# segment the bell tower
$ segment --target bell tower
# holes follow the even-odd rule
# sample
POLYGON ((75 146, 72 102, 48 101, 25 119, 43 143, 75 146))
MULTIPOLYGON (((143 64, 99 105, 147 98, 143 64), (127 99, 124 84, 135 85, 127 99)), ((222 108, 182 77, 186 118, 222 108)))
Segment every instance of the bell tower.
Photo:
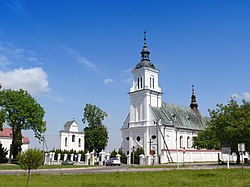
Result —
POLYGON ((133 84, 131 88, 129 93, 130 97, 130 125, 146 125, 146 122, 148 122, 150 117, 150 106, 157 107, 161 107, 161 102, 162 102, 161 98, 162 92, 161 94, 161 89, 158 84, 158 76, 159 70, 156 69, 154 64, 150 60, 150 56, 149 58, 150 53, 147 47, 146 36, 146 32, 144 32, 144 44, 141 53, 141 59, 139 63, 135 67, 132 71, 133 77, 133 84))

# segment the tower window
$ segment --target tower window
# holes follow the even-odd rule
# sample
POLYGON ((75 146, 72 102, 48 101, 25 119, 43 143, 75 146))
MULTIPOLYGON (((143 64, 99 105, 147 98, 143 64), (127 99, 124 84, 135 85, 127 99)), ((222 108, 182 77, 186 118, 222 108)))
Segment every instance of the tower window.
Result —
POLYGON ((79 137, 78 146, 81 147, 81 139, 79 137))
POLYGON ((126 137, 127 142, 129 139, 129 137, 126 137))
POLYGON ((75 142, 75 135, 72 135, 72 142, 75 142))
POLYGON ((65 147, 67 147, 67 137, 65 137, 65 147))
POLYGON ((137 85, 138 90, 140 87, 140 78, 138 78, 137 85))
POLYGON ((152 139, 156 139, 156 135, 154 135, 153 134, 152 139))
POLYGON ((152 75, 150 78, 150 88, 153 88, 154 90, 154 77, 152 75))

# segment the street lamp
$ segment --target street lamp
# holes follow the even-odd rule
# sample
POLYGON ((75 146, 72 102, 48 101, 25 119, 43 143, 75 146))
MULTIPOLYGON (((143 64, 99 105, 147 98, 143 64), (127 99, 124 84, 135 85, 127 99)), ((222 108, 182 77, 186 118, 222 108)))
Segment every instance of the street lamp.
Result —
POLYGON ((176 151, 177 165, 177 169, 179 169, 179 165, 178 156, 178 136, 177 138, 178 133, 178 129, 177 128, 175 129, 176 133, 176 151))

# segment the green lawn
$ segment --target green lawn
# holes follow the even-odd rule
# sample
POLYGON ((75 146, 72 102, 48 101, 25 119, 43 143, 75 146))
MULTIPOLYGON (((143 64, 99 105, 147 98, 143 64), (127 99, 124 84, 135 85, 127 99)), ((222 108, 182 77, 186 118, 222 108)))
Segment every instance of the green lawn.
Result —
MULTIPOLYGON (((42 187, 46 186, 57 187, 64 187, 69 186, 80 187, 78 186, 87 187, 133 187, 149 187, 156 186, 166 187, 171 186, 178 187, 189 186, 202 187, 211 186, 215 187, 228 186, 235 186, 239 187, 243 186, 245 187, 250 186, 250 169, 245 169, 243 176, 241 169, 216 169, 212 170, 175 170, 155 172, 146 172, 120 173, 122 172, 99 174, 89 174, 67 175, 31 175, 30 180, 29 187, 42 187)), ((7 187, 25 186, 27 176, 22 174, 23 175, 0 175, 0 186, 7 187)))

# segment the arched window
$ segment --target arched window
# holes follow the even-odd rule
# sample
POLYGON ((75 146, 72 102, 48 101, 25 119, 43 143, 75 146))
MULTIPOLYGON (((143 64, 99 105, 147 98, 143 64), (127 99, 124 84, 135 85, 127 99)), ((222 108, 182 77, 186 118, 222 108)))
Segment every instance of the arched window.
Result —
POLYGON ((150 78, 150 88, 153 88, 154 90, 154 77, 152 75, 150 78))
POLYGON ((188 135, 187 140, 187 148, 190 148, 191 146, 191 139, 188 135))
POLYGON ((184 147, 183 146, 183 138, 184 137, 180 136, 180 148, 184 147))
POLYGON ((79 137, 78 146, 81 147, 81 139, 79 137))
POLYGON ((65 137, 65 147, 67 147, 67 137, 65 137))
POLYGON ((72 142, 75 142, 75 135, 72 135, 72 142))

